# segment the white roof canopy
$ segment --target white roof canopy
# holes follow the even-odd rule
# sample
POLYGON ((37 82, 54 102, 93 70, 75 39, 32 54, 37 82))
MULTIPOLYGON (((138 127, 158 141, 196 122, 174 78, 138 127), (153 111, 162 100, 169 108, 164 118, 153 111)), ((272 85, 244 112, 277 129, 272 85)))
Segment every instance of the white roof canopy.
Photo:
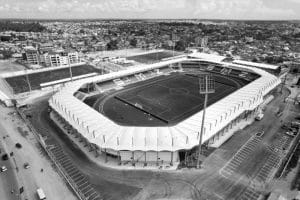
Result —
MULTIPOLYGON (((122 126, 117 124, 84 103, 72 95, 84 84, 92 82, 101 82, 107 80, 111 80, 125 76, 163 67, 170 64, 190 60, 187 58, 177 58, 179 59, 170 60, 148 65, 139 66, 135 68, 122 71, 79 80, 69 83, 52 97, 49 101, 50 106, 63 117, 86 138, 100 147, 116 150, 127 150, 134 151, 138 150, 145 151, 174 151, 182 149, 189 149, 199 144, 199 133, 201 128, 202 110, 173 126, 167 127, 134 127, 122 126)), ((229 67, 237 68, 259 74, 261 77, 243 87, 217 102, 211 105, 207 109, 207 115, 205 123, 205 133, 203 137, 203 142, 207 141, 234 119, 245 111, 253 109, 263 102, 262 97, 274 88, 280 83, 280 79, 260 69, 234 64, 223 63, 221 57, 210 56, 210 57, 199 55, 199 62, 204 61, 212 61, 214 57, 216 58, 214 62, 222 65, 225 64, 229 67)))

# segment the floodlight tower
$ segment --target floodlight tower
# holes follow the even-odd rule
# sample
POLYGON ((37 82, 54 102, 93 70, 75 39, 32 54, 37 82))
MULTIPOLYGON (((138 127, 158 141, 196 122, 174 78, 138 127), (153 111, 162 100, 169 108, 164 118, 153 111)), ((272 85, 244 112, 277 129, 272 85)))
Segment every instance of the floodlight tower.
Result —
POLYGON ((67 58, 69 69, 70 77, 71 83, 73 80, 73 76, 70 62, 69 54, 67 54, 67 58))
POLYGON ((26 74, 25 78, 26 76, 26 81, 29 88, 30 93, 32 91, 31 84, 30 83, 28 73, 26 68, 25 70, 25 76, 26 74))
POLYGON ((204 125, 206 110, 207 102, 208 98, 208 94, 211 94, 215 92, 215 83, 213 78, 211 74, 209 73, 204 73, 206 74, 202 74, 199 79, 199 93, 205 95, 202 117, 201 129, 199 141, 197 164, 197 168, 200 168, 200 158, 202 151, 202 138, 204 130, 204 125))

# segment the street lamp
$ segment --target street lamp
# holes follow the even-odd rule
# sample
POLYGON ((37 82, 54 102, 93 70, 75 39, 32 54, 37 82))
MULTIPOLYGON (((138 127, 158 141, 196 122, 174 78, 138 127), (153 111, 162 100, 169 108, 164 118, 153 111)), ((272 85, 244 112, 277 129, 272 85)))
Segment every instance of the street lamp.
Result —
POLYGON ((200 158, 202 151, 202 138, 204 130, 204 125, 206 110, 207 102, 208 98, 208 94, 211 94, 215 92, 215 83, 213 78, 211 74, 209 73, 203 73, 199 78, 199 93, 205 95, 202 118, 201 129, 199 141, 199 145, 197 163, 197 169, 201 168, 200 167, 200 158))

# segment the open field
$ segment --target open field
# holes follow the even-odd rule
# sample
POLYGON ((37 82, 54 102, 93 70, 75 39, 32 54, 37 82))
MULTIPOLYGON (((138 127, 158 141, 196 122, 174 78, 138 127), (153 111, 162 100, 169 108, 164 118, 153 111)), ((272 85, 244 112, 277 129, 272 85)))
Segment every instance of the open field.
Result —
POLYGON ((87 53, 88 57, 96 58, 97 57, 123 57, 132 56, 144 53, 148 52, 146 51, 148 50, 143 50, 139 48, 131 48, 129 49, 125 49, 113 50, 105 51, 91 52, 87 53))
POLYGON ((0 73, 2 73, 13 72, 22 70, 27 69, 24 66, 14 62, 14 59, 11 59, 7 60, 0 60, 0 73))
POLYGON ((174 51, 174 56, 172 51, 164 51, 162 52, 158 52, 146 54, 133 56, 127 57, 128 60, 133 60, 140 63, 150 63, 157 62, 165 58, 167 58, 175 56, 181 55, 181 53, 175 52, 174 51))
MULTIPOLYGON (((31 90, 40 89, 40 84, 43 83, 60 80, 62 79, 69 78, 70 76, 70 72, 69 68, 58 69, 54 69, 50 71, 40 72, 28 74, 28 82, 26 75, 17 76, 13 77, 9 77, 5 79, 12 88, 15 94, 16 93, 21 93, 26 92, 30 90, 29 86, 30 84, 31 90)), ((89 65, 83 65, 81 66, 76 66, 72 67, 72 73, 73 77, 77 76, 91 73, 95 72, 100 73, 100 71, 89 65)))
MULTIPOLYGON (((115 93, 108 98, 105 98, 103 104, 100 100, 93 107, 99 111, 103 111, 103 114, 119 124, 139 126, 155 126, 159 125, 166 126, 176 123, 198 112, 203 108, 204 96, 199 94, 199 85, 197 76, 181 73, 173 73, 167 76, 162 76, 133 84, 129 85, 122 90, 115 93)), ((211 105, 244 85, 244 82, 236 78, 229 78, 218 74, 214 75, 216 81, 215 85, 216 93, 209 95, 208 105, 211 105)), ((99 99, 103 99, 100 96, 99 99)))

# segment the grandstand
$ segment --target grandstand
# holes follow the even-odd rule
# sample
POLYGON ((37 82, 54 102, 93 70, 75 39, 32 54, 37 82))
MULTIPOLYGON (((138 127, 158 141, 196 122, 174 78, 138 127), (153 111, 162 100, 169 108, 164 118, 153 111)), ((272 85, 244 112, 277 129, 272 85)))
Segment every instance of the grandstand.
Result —
POLYGON ((49 104, 52 109, 53 116, 61 119, 73 127, 79 137, 87 140, 92 148, 97 154, 110 157, 119 160, 121 164, 130 163, 138 165, 143 164, 149 166, 165 164, 170 165, 176 165, 183 160, 186 153, 198 146, 201 126, 203 98, 198 93, 198 76, 204 72, 211 72, 216 80, 216 94, 209 96, 209 105, 206 111, 207 115, 204 125, 203 144, 216 147, 230 137, 230 131, 235 126, 255 113, 264 100, 264 97, 280 83, 280 79, 273 75, 261 69, 211 59, 207 60, 201 56, 194 54, 184 57, 176 58, 117 72, 89 78, 69 83, 49 100, 49 104), (97 95, 92 95, 83 102, 73 95, 87 83, 93 83, 101 89, 97 95), (122 89, 114 80, 122 80, 122 89), (174 66, 182 70, 181 72, 176 70, 174 66))

